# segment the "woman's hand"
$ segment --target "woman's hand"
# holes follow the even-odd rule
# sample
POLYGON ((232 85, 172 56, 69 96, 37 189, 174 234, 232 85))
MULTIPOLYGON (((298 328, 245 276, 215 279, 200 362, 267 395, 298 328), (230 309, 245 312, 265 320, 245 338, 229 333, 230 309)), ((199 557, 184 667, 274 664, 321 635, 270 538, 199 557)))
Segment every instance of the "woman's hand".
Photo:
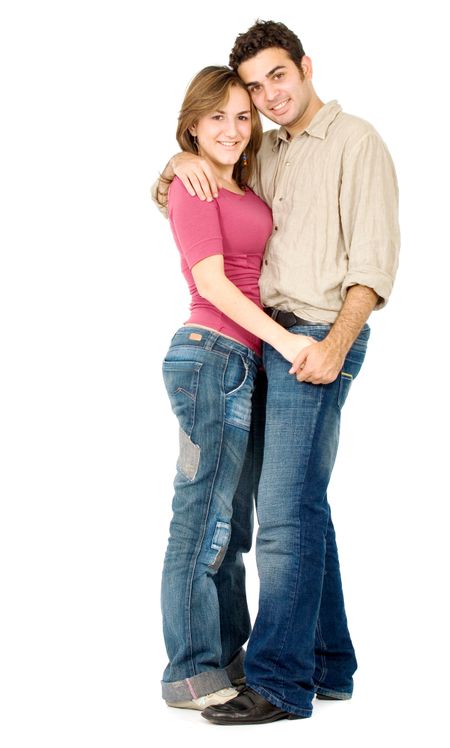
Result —
POLYGON ((285 339, 278 348, 279 352, 291 363, 293 363, 301 351, 318 341, 309 336, 301 334, 296 334, 286 331, 285 339))
POLYGON ((201 157, 191 153, 186 152, 182 152, 175 155, 171 160, 170 164, 174 173, 182 182, 188 192, 192 196, 197 196, 202 200, 211 201, 218 196, 218 190, 222 186, 219 180, 215 176, 211 167, 207 161, 201 157))

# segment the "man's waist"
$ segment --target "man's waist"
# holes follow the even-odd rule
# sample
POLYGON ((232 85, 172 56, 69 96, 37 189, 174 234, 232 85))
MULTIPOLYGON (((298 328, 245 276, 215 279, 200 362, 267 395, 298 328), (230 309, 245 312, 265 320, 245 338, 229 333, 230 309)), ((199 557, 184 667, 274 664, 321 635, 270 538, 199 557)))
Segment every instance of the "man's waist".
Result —
POLYGON ((282 310, 271 307, 264 307, 265 314, 267 314, 279 324, 283 327, 287 329, 294 326, 308 326, 315 325, 313 326, 322 325, 329 326, 330 323, 327 323, 309 320, 303 318, 298 316, 292 312, 282 310))

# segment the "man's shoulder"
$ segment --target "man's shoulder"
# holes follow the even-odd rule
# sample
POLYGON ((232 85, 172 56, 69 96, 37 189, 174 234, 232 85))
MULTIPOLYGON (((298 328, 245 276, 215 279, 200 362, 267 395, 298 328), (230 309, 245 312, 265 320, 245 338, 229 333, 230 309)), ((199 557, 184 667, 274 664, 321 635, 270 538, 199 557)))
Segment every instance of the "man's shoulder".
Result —
POLYGON ((337 137, 341 138, 348 145, 356 144, 367 137, 372 137, 380 139, 380 135, 372 124, 366 120, 358 116, 341 111, 332 124, 332 129, 337 137))

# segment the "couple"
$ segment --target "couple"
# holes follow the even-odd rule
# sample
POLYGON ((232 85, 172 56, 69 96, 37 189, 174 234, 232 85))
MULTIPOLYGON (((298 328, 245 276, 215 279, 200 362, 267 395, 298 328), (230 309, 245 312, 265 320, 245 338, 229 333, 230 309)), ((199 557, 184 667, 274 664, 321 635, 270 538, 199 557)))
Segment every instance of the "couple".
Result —
POLYGON ((345 614, 336 541, 326 493, 337 451, 341 408, 363 363, 369 334, 367 320, 372 310, 383 307, 390 295, 398 260, 397 187, 393 164, 383 142, 371 124, 342 112, 338 102, 322 103, 312 85, 312 65, 296 35, 281 23, 258 21, 233 46, 229 68, 211 67, 203 69, 190 84, 180 113, 177 138, 183 152, 170 160, 154 193, 167 211, 192 299, 190 319, 174 336, 163 366, 164 381, 181 431, 170 536, 164 564, 162 591, 164 633, 169 662, 162 681, 163 697, 170 706, 200 709, 203 717, 216 724, 254 724, 312 716, 312 698, 350 699, 357 665, 345 614), (242 555, 251 545, 253 495, 256 499, 259 526, 256 551, 260 587, 259 610, 251 636, 242 555), (257 110, 281 127, 263 134, 257 110), (243 647, 250 634, 245 660, 243 647))

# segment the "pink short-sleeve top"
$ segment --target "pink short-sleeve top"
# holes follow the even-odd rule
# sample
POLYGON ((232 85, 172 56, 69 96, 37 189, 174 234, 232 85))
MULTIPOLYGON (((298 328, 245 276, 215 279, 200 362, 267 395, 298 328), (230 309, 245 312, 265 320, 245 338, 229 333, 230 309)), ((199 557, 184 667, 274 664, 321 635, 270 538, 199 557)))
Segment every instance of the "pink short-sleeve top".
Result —
POLYGON ((223 254, 225 275, 249 298, 260 307, 259 279, 265 246, 272 231, 272 215, 269 207, 248 188, 242 196, 222 188, 213 202, 202 201, 198 198, 190 196, 180 180, 176 177, 170 186, 168 203, 169 219, 174 238, 181 256, 181 268, 187 282, 191 296, 190 316, 186 323, 199 324, 235 339, 259 354, 261 350, 261 341, 220 311, 198 293, 191 271, 195 264, 212 255, 223 254))

